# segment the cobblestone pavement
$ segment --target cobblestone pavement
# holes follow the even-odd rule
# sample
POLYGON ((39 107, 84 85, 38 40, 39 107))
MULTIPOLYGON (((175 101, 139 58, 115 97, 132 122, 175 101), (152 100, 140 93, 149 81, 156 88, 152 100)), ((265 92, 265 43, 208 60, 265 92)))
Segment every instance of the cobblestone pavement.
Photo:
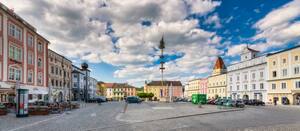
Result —
POLYGON ((279 130, 286 131, 300 131, 300 108, 280 107, 267 106, 263 107, 248 107, 244 110, 240 111, 215 113, 211 114, 199 115, 208 111, 228 111, 223 109, 219 109, 215 106, 204 106, 200 108, 189 103, 155 103, 149 102, 141 104, 129 104, 125 113, 122 113, 124 108, 125 103, 121 102, 108 102, 110 103, 105 103, 100 106, 96 104, 88 104, 83 108, 73 111, 69 114, 61 114, 45 116, 37 116, 25 118, 15 118, 12 114, 0 117, 0 130, 3 131, 145 131, 166 131, 164 130, 181 131, 221 131, 225 130, 232 131, 255 131, 266 130, 275 131, 279 130))

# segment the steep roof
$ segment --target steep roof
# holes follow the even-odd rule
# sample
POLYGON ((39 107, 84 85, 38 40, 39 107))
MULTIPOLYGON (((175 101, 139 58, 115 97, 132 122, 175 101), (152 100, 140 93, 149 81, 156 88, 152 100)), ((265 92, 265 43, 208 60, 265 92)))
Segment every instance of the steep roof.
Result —
POLYGON ((224 63, 222 58, 220 57, 218 57, 215 64, 213 69, 215 70, 216 69, 226 69, 226 67, 224 63))
POLYGON ((260 52, 257 50, 253 50, 255 49, 249 48, 247 45, 246 49, 248 49, 249 51, 256 52, 260 52))
MULTIPOLYGON (((181 82, 179 81, 163 81, 163 86, 171 85, 172 83, 172 86, 182 86, 181 82)), ((160 81, 152 81, 146 85, 151 86, 161 86, 162 84, 162 82, 160 81)))

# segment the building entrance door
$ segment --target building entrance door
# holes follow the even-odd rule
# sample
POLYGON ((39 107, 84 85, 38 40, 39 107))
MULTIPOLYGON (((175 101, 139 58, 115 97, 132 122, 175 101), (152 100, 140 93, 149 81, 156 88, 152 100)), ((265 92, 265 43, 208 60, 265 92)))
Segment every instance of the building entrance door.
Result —
POLYGON ((294 102, 292 103, 295 105, 300 105, 300 93, 297 93, 293 95, 294 102))

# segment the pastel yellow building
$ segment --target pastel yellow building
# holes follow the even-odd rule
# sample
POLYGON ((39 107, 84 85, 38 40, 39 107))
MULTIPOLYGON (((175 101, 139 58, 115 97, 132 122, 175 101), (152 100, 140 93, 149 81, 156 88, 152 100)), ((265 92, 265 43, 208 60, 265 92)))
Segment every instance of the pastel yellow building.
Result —
POLYGON ((226 67, 221 57, 218 57, 216 63, 215 63, 213 71, 211 76, 209 77, 208 78, 208 88, 207 95, 208 99, 216 99, 216 97, 226 97, 227 95, 226 86, 227 88, 227 76, 226 71, 227 73, 226 67))
POLYGON ((163 83, 160 81, 152 81, 149 83, 145 83, 144 90, 145 93, 153 93, 154 95, 153 100, 158 101, 168 101, 170 98, 171 95, 173 100, 174 97, 175 98, 183 97, 183 92, 182 85, 180 81, 164 81, 163 83))
POLYGON ((299 105, 300 101, 300 69, 300 46, 296 46, 296 47, 277 52, 270 54, 267 55, 267 59, 268 75, 269 75, 268 82, 269 86, 268 93, 268 103, 272 104, 276 103, 282 105, 295 104, 299 105))

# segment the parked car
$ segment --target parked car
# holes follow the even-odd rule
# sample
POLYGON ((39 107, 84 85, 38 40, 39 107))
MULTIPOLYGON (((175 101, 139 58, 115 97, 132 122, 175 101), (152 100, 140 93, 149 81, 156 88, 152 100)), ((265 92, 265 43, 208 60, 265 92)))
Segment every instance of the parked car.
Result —
POLYGON ((233 101, 229 99, 225 100, 224 98, 223 103, 222 105, 224 106, 231 107, 233 106, 233 101))
POLYGON ((211 99, 209 100, 208 100, 207 104, 213 104, 214 106, 215 102, 215 99, 211 99))
POLYGON ((245 106, 244 102, 241 100, 234 100, 232 103, 233 106, 235 107, 244 108, 245 106))
POLYGON ((226 102, 226 99, 217 99, 215 102, 216 105, 223 105, 224 102, 226 102))
POLYGON ((107 98, 104 96, 96 96, 95 99, 99 102, 107 102, 107 98))
POLYGON ((126 98, 126 102, 129 103, 141 103, 142 101, 139 97, 135 96, 129 96, 126 98))
POLYGON ((265 104, 263 101, 254 99, 249 100, 249 103, 247 104, 251 105, 260 106, 261 105, 262 106, 266 105, 265 104))

